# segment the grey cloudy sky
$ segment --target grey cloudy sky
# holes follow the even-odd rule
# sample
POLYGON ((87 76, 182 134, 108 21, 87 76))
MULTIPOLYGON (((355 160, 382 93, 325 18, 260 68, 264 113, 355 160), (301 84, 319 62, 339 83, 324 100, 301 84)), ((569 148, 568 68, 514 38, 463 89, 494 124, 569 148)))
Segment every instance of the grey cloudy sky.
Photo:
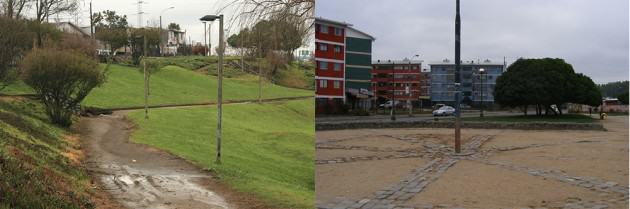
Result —
MULTIPOLYGON (((474 0, 461 0, 462 31, 462 60, 488 59, 501 62, 507 57, 508 64, 519 57, 555 57, 564 59, 572 65, 576 71, 588 75, 597 83, 602 83, 628 79, 629 32, 628 0, 474 0)), ((375 36, 377 40, 373 44, 373 60, 401 59, 416 54, 420 54, 425 63, 439 61, 447 58, 452 60, 454 56, 454 32, 455 0, 316 0, 316 16, 351 23, 358 29, 375 36)))

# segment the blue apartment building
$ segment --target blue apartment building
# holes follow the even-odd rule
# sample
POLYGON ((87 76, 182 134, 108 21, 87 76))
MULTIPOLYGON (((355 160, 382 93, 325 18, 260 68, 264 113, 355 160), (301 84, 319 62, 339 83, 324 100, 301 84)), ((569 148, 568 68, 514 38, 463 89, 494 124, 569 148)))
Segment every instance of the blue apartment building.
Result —
MULTIPOLYGON (((461 80, 462 104, 467 104, 473 106, 479 106, 483 100, 485 106, 493 105, 494 101, 493 92, 496 85, 496 80, 505 70, 505 63, 493 63, 489 60, 479 62, 473 61, 466 62, 464 60, 461 64, 461 80)), ((455 101, 455 63, 450 60, 444 60, 441 62, 429 64, 430 68, 430 97, 433 104, 442 103, 452 105, 455 101)))

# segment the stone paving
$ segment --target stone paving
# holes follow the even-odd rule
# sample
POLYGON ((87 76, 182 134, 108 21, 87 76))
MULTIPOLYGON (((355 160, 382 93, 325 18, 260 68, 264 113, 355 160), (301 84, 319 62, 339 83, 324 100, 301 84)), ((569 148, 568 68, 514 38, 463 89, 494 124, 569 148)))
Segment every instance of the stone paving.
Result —
POLYGON ((481 149, 482 145, 494 136, 488 135, 474 135, 463 145, 461 154, 455 154, 450 147, 424 140, 418 137, 406 136, 380 135, 399 140, 417 144, 422 144, 422 148, 385 148, 362 146, 337 145, 333 143, 357 138, 348 138, 328 141, 324 143, 316 143, 317 149, 364 150, 375 152, 395 152, 396 154, 381 156, 372 156, 350 157, 330 159, 318 159, 315 164, 324 164, 347 163, 362 161, 378 160, 402 158, 419 158, 432 159, 431 161, 414 169, 398 183, 382 189, 366 197, 356 200, 343 199, 332 202, 316 205, 320 209, 396 209, 419 208, 461 208, 446 204, 425 204, 418 206, 407 205, 408 200, 420 193, 430 184, 440 178, 448 169, 461 160, 475 161, 508 170, 526 173, 531 176, 549 179, 599 192, 602 200, 594 201, 588 201, 577 198, 568 199, 562 208, 576 209, 591 208, 607 208, 611 205, 618 203, 628 204, 628 187, 612 181, 590 177, 574 176, 558 170, 550 170, 534 168, 502 162, 492 161, 486 159, 491 155, 502 152, 541 147, 577 143, 600 143, 596 140, 566 141, 560 143, 532 144, 519 146, 493 147, 486 149, 481 149))

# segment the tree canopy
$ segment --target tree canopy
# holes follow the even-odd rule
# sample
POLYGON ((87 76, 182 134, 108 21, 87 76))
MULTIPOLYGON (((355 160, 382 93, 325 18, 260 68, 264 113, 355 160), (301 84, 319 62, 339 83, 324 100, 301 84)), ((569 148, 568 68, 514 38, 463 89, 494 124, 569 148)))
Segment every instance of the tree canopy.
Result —
POLYGON ((601 94, 595 84, 588 76, 581 74, 576 74, 571 65, 560 59, 545 58, 541 59, 519 59, 508 67, 507 71, 498 78, 494 92, 495 100, 498 104, 509 107, 522 107, 525 111, 528 106, 535 106, 537 115, 541 115, 543 110, 548 113, 552 105, 559 106, 569 102, 594 106, 598 106, 601 102, 601 94))
POLYGON ((170 23, 167 28, 171 30, 177 30, 177 31, 181 30, 180 25, 176 23, 170 23))
POLYGON ((105 42, 109 45, 112 52, 115 50, 128 44, 128 39, 127 30, 128 24, 126 15, 117 15, 115 11, 105 10, 107 11, 98 12, 93 14, 93 22, 95 26, 95 34, 96 38, 105 42))

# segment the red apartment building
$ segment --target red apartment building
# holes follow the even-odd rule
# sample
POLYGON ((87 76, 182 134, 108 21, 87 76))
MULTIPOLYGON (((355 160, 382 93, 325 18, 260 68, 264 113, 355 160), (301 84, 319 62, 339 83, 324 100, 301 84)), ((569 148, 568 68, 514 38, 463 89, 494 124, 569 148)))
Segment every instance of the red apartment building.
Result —
POLYGON ((320 18, 316 18, 315 23, 315 53, 316 71, 315 75, 316 87, 316 113, 338 112, 341 108, 345 100, 345 84, 344 80, 345 74, 345 29, 348 24, 324 19, 320 18))
POLYGON ((405 101, 410 101, 415 104, 416 104, 420 101, 429 99, 430 92, 429 90, 430 82, 429 73, 421 71, 421 61, 402 60, 392 61, 386 61, 380 60, 372 63, 373 67, 372 72, 372 90, 375 94, 376 105, 384 103, 390 100, 394 97, 396 101, 401 101, 401 104, 405 104, 405 101))

